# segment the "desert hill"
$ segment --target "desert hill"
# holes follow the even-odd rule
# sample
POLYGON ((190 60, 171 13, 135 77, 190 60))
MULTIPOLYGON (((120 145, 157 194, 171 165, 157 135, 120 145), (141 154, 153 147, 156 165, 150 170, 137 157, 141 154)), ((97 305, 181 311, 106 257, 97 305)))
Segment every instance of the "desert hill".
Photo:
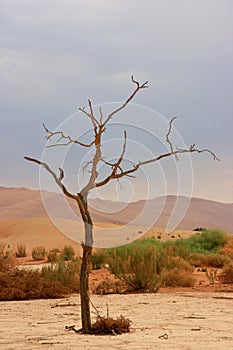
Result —
MULTIPOLYGON (((60 228, 56 227, 50 220, 48 217, 32 217, 30 218, 16 218, 8 220, 0 221, 0 242, 11 251, 16 252, 18 245, 22 245, 26 246, 27 253, 31 253, 32 249, 38 246, 43 246, 48 251, 53 248, 57 248, 60 250, 65 246, 73 246, 76 252, 79 254, 81 253, 81 246, 79 243, 83 240, 84 234, 83 223, 67 219, 58 219, 56 223, 60 224, 60 228)), ((120 244, 118 243, 124 244, 136 238, 149 237, 160 237, 161 240, 171 239, 170 234, 165 232, 165 229, 156 227, 150 228, 148 231, 146 227, 134 226, 127 226, 108 223, 94 223, 94 247, 108 247, 120 244)), ((172 234, 172 238, 186 237, 186 238, 193 234, 193 231, 183 230, 175 230, 172 234)))
MULTIPOLYGON (((79 214, 77 206, 73 201, 67 201, 61 194, 43 191, 42 193, 43 201, 39 190, 33 190, 25 188, 12 188, 0 187, 0 221, 16 218, 44 217, 49 216, 44 207, 43 202, 46 206, 50 216, 67 219, 75 220, 79 214)), ((169 196, 140 201, 129 203, 105 201, 98 199, 90 199, 90 210, 93 216, 94 221, 124 224, 128 223, 138 226, 151 226, 166 227, 168 221, 171 216, 177 197, 170 195, 169 196)), ((177 228, 180 229, 192 230, 196 227, 216 228, 233 234, 233 203, 228 204, 214 201, 196 198, 192 198, 187 211, 177 228)), ((181 208, 189 200, 185 197, 178 197, 181 208)))

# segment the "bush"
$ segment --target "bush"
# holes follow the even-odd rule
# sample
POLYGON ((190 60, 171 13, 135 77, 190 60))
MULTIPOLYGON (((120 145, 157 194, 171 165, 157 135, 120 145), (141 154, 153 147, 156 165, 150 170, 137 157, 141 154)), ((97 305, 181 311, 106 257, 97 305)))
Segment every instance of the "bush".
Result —
POLYGON ((91 257, 91 261, 92 267, 94 270, 103 268, 106 264, 106 260, 107 260, 105 252, 102 250, 98 250, 98 251, 92 254, 91 257))
POLYGON ((75 254, 74 248, 71 246, 65 246, 61 252, 60 255, 60 259, 66 261, 72 260, 74 258, 75 254))
POLYGON ((55 248, 53 249, 52 249, 48 252, 47 256, 47 260, 50 262, 54 263, 58 261, 58 257, 59 249, 55 248))
POLYGON ((135 290, 142 291, 150 291, 148 292, 156 291, 159 289, 161 282, 161 272, 162 250, 152 245, 150 246, 144 246, 140 244, 134 244, 132 250, 132 245, 116 248, 111 251, 109 255, 108 262, 111 272, 116 276, 123 281, 130 287, 135 290))
POLYGON ((109 317, 102 317, 98 316, 96 321, 92 326, 92 333, 95 334, 103 335, 108 334, 114 335, 119 334, 126 333, 130 332, 130 327, 131 321, 123 316, 120 316, 120 317, 116 319, 109 317))
POLYGON ((0 300, 16 300, 37 299, 58 298, 63 297, 70 291, 63 286, 57 281, 52 281, 47 279, 43 277, 39 271, 12 269, 11 271, 5 272, 0 272, 0 300))
POLYGON ((127 292, 127 287, 125 283, 123 281, 119 280, 106 279, 102 281, 99 284, 93 291, 94 294, 102 295, 115 294, 122 294, 127 292))
POLYGON ((224 268, 222 275, 221 273, 220 279, 223 283, 228 284, 233 284, 233 263, 231 263, 231 264, 224 268))
POLYGON ((42 276, 48 280, 53 280, 58 282, 62 285, 68 287, 71 291, 75 292, 79 292, 79 283, 80 265, 80 261, 81 260, 77 259, 69 262, 61 261, 50 266, 45 266, 43 267, 41 272, 42 276))
POLYGON ((185 239, 181 240, 186 247, 187 247, 190 252, 209 253, 217 253, 220 248, 224 246, 227 241, 227 236, 223 232, 216 230, 207 230, 199 234, 197 234, 192 236, 187 239, 185 239))
POLYGON ((205 266, 217 268, 222 268, 230 263, 231 259, 228 257, 222 254, 206 254, 196 253, 192 253, 190 256, 189 260, 190 264, 196 267, 200 267, 205 266))
POLYGON ((233 260, 233 239, 232 235, 230 236, 229 236, 227 241, 223 248, 221 248, 220 253, 225 255, 229 257, 229 258, 233 260))
POLYGON ((0 243, 0 272, 1 272, 9 271, 14 265, 14 259, 11 254, 10 255, 8 251, 5 251, 5 245, 2 243, 0 243))
POLYGON ((24 245, 18 245, 17 248, 16 257, 26 257, 26 246, 24 245))
POLYGON ((182 258, 177 256, 172 256, 174 257, 168 257, 165 268, 165 270, 162 277, 163 284, 164 286, 175 287, 191 287, 194 285, 195 281, 191 274, 193 272, 193 268, 188 261, 187 261, 182 258))
POLYGON ((44 247, 40 246, 39 247, 33 248, 32 253, 32 258, 35 260, 44 260, 46 255, 46 251, 44 247))
POLYGON ((181 270, 170 270, 172 271, 166 270, 163 276, 163 285, 167 287, 193 287, 195 282, 195 280, 190 274, 185 271, 181 270))

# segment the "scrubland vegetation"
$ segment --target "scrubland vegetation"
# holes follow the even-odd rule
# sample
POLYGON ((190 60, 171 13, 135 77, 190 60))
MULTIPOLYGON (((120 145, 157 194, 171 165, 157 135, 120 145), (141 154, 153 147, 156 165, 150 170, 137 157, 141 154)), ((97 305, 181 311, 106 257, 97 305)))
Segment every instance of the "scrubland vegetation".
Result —
MULTIPOLYGON (((188 238, 182 238, 174 240, 164 241, 154 238, 141 239, 125 246, 108 249, 98 249, 92 255, 92 269, 100 269, 107 266, 112 274, 118 278, 114 280, 103 281, 94 292, 98 294, 108 293, 110 289, 115 293, 128 292, 156 292, 161 287, 192 287, 195 281, 192 273, 195 267, 204 269, 211 284, 215 282, 217 269, 222 269, 222 274, 218 277, 223 284, 233 284, 233 237, 222 232, 214 230, 210 231, 205 230, 199 232, 188 238), (209 272, 209 268, 216 269, 209 272)), ((79 292, 79 278, 81 258, 75 256, 75 250, 71 247, 67 246, 61 251, 55 248, 46 253, 44 247, 37 247, 32 250, 32 256, 35 260, 47 258, 50 265, 44 266, 41 270, 19 269, 15 263, 16 257, 26 256, 26 246, 17 246, 17 253, 11 255, 2 244, 0 250, 0 300, 18 300, 42 298, 53 298, 62 297, 74 292, 79 292)))
MULTIPOLYGON (((5 250, 4 246, 0 244, 0 300, 22 300, 29 299, 52 298, 56 298, 63 297, 70 293, 79 291, 79 282, 80 262, 79 258, 68 261, 63 260, 61 255, 55 263, 48 266, 43 267, 42 270, 20 269, 17 267, 14 259, 14 255, 5 250)), ((45 258, 45 249, 42 247, 36 247, 32 252, 33 258, 36 260, 40 260, 45 258)))

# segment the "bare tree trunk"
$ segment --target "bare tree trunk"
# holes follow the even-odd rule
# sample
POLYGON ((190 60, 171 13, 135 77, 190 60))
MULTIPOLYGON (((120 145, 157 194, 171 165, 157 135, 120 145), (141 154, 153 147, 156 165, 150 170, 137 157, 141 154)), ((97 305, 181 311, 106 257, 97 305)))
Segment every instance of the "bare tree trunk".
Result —
POLYGON ((89 280, 90 267, 91 257, 92 247, 87 246, 83 246, 83 255, 81 268, 80 279, 80 287, 81 307, 82 329, 82 333, 89 334, 91 331, 91 324, 90 307, 89 288, 89 284, 88 280, 89 280))
POLYGON ((79 196, 80 201, 78 202, 82 217, 85 227, 85 241, 82 245, 83 253, 80 276, 80 288, 81 308, 82 332, 86 334, 91 334, 91 318, 90 307, 89 284, 89 277, 91 262, 91 257, 93 242, 93 223, 88 209, 86 200, 80 195, 79 196))

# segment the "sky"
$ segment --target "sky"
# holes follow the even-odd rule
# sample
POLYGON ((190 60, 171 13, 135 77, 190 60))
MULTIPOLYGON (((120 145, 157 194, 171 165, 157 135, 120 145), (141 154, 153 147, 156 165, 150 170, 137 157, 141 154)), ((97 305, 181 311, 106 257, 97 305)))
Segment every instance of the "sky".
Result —
MULTIPOLYGON (((108 111, 129 96, 134 87, 130 79, 132 73, 139 82, 149 81, 149 88, 138 93, 133 101, 137 106, 132 106, 114 120, 118 125, 110 127, 106 145, 108 159, 115 156, 115 150, 121 147, 120 132, 128 119, 127 134, 130 140, 127 161, 137 161, 138 157, 149 157, 162 151, 161 144, 166 147, 165 135, 161 135, 160 123, 168 122, 173 116, 177 116, 172 136, 176 140, 189 146, 194 143, 199 149, 208 148, 214 151, 222 161, 213 161, 208 154, 193 155, 192 160, 186 158, 176 165, 173 160, 168 160, 140 172, 137 179, 126 179, 120 184, 116 183, 106 188, 101 196, 124 200, 158 196, 164 194, 189 194, 193 186, 192 196, 225 202, 233 202, 233 68, 233 2, 229 0, 117 0, 49 0, 1 0, 0 5, 0 130, 1 162, 0 185, 22 187, 55 189, 51 181, 44 174, 40 175, 38 167, 25 161, 24 155, 41 158, 46 142, 42 125, 43 121, 52 130, 61 127, 79 137, 89 128, 77 108, 87 106, 88 97, 94 105, 105 105, 108 111), (155 139, 160 142, 160 146, 154 144, 155 139)), ((73 190, 77 184, 78 168, 86 156, 78 149, 72 149, 66 159, 65 169, 67 186, 73 190)), ((61 151, 54 148, 46 159, 54 166, 59 166, 61 151)))

